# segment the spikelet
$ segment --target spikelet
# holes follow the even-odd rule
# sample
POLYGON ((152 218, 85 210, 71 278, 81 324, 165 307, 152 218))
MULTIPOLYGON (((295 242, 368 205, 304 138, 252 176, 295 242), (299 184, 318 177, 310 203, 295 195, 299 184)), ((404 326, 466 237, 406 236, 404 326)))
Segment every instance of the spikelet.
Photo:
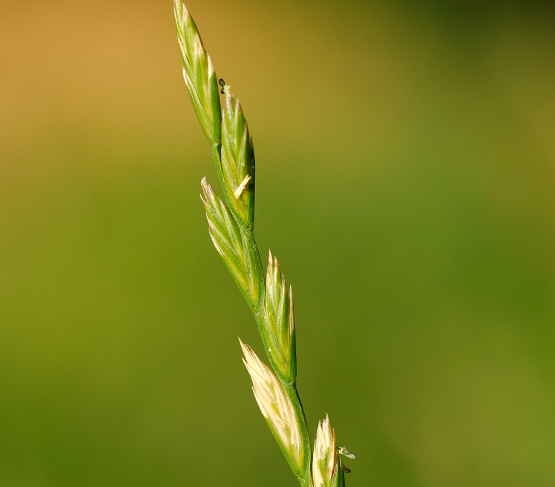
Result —
POLYGON ((250 347, 239 340, 244 354, 243 361, 251 377, 253 384, 253 390, 257 403, 273 434, 289 462, 295 474, 299 476, 301 471, 304 456, 300 428, 293 406, 284 388, 272 370, 261 361, 250 347))
POLYGON ((203 177, 201 184, 203 193, 201 196, 205 209, 208 222, 210 236, 216 249, 221 256, 252 310, 257 305, 259 293, 259 279, 252 254, 249 250, 245 232, 237 223, 223 201, 217 196, 209 183, 203 177))
POLYGON ((254 169, 255 161, 252 141, 241 105, 237 99, 230 93, 229 86, 226 85, 223 90, 225 94, 225 101, 222 114, 222 143, 221 158, 222 170, 225 184, 225 188, 230 196, 230 200, 238 217, 252 230, 254 223, 254 169))
POLYGON ((356 459, 356 455, 351 452, 345 447, 336 448, 335 431, 331 428, 328 414, 325 419, 319 422, 313 453, 312 466, 312 473, 313 487, 344 487, 345 483, 344 476, 345 472, 351 472, 343 464, 339 455, 352 459, 356 459))
POLYGON ((174 0, 174 13, 179 45, 183 62, 183 74, 190 97, 201 127, 211 143, 219 144, 221 139, 221 120, 219 94, 217 80, 211 60, 204 47, 197 28, 182 0, 174 0))
POLYGON ((334 487, 337 483, 337 475, 339 466, 338 461, 335 434, 330 425, 329 418, 327 414, 325 419, 319 423, 316 440, 314 445, 312 474, 314 487, 334 487))
POLYGON ((287 289, 285 279, 280 270, 277 258, 273 257, 270 250, 266 278, 266 292, 264 300, 264 318, 269 340, 269 348, 276 364, 289 382, 296 382, 296 348, 295 327, 293 307, 293 297, 292 288, 287 289))

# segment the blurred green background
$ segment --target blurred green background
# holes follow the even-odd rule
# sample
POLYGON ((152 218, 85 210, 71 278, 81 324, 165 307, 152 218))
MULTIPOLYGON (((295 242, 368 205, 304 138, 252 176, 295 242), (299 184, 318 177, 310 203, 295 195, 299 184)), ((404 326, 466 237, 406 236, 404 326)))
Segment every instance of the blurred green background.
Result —
MULTIPOLYGON (((256 235, 263 257, 270 245, 295 291, 300 390, 312 434, 327 411, 340 443, 358 454, 346 483, 350 486, 554 486, 555 480, 555 12, 551 2, 235 0, 187 1, 217 70, 243 103, 257 154, 256 235)), ((3 2, 0 22, 0 485, 8 487, 245 486, 295 486, 295 481, 256 407, 236 336, 262 352, 254 321, 210 241, 199 194, 202 176, 217 184, 208 144, 197 123, 182 78, 171 1, 30 2, 3 2)))

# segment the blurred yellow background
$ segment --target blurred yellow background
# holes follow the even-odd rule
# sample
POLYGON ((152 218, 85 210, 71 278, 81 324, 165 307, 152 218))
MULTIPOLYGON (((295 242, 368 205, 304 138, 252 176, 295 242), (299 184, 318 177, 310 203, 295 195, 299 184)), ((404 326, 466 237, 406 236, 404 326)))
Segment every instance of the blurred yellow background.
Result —
MULTIPOLYGON (((359 455, 346 482, 349 486, 552 487, 555 481, 555 10, 551 2, 325 1, 191 0, 187 2, 218 72, 241 100, 252 132, 257 159, 256 235, 263 257, 270 245, 295 291, 300 393, 312 434, 327 411, 340 443, 359 455)), ((8 487, 115 486, 292 486, 296 483, 258 411, 243 365, 237 335, 262 353, 254 321, 211 243, 199 195, 202 176, 217 184, 208 144, 198 125, 184 85, 170 1, 71 1, 3 3, 0 21, 0 485, 8 487)))

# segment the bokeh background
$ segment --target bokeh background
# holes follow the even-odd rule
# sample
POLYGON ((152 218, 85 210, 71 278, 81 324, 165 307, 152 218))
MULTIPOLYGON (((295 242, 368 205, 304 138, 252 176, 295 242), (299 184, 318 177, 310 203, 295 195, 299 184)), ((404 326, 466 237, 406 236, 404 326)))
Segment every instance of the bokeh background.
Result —
MULTIPOLYGON (((295 291, 300 391, 313 436, 318 422, 328 412, 340 443, 359 455, 347 480, 349 486, 411 487, 554 486, 555 478, 555 11, 552 2, 237 0, 187 0, 218 73, 241 99, 254 141, 257 158, 256 234, 263 257, 270 245, 295 291)), ((0 485, 5 487, 280 486, 297 485, 258 411, 242 364, 237 335, 262 353, 254 321, 211 244, 199 195, 201 177, 217 183, 208 145, 198 125, 182 79, 171 1, 36 1, 2 3, 0 19, 0 485)))

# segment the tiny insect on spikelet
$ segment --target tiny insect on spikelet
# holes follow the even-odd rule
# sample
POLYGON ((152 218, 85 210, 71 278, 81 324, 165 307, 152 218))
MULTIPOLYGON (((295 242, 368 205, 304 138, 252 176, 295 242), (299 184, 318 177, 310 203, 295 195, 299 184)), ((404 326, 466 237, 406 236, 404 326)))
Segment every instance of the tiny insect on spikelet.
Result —
POLYGON ((243 361, 252 380, 255 399, 271 431, 293 472, 303 487, 344 487, 344 473, 349 471, 343 465, 339 455, 355 458, 345 447, 336 448, 334 431, 330 428, 328 417, 319 424, 313 455, 311 448, 307 424, 296 386, 297 373, 296 338, 292 288, 287 286, 276 257, 269 252, 267 269, 265 273, 254 236, 255 164, 253 145, 241 105, 223 79, 218 80, 210 58, 205 49, 196 26, 182 0, 174 0, 174 13, 179 45, 183 61, 183 75, 196 114, 202 129, 212 146, 212 153, 223 194, 221 200, 204 177, 201 183, 202 195, 210 236, 214 245, 244 297, 254 316, 270 366, 265 365, 249 346, 240 342, 244 356, 243 361), (220 94, 224 95, 223 108, 220 102, 220 94))

